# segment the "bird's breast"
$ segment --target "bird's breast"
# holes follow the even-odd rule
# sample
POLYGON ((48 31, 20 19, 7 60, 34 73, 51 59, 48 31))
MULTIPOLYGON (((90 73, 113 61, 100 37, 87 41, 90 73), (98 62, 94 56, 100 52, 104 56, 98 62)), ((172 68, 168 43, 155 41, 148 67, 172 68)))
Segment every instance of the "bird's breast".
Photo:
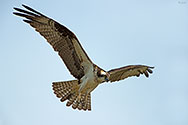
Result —
POLYGON ((90 72, 89 72, 86 74, 85 75, 81 80, 80 91, 83 93, 89 93, 95 89, 99 84, 100 83, 96 80, 95 76, 96 77, 94 73, 92 72, 94 71, 90 72))

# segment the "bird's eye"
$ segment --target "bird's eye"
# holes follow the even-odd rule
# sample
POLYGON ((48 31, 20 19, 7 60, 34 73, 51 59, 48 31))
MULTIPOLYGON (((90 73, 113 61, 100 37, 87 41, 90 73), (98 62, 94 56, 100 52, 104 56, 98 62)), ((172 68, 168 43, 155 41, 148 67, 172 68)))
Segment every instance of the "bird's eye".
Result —
POLYGON ((104 75, 99 72, 97 72, 97 76, 99 77, 103 77, 104 75))
POLYGON ((106 76, 106 73, 104 71, 100 71, 98 72, 97 73, 98 77, 102 77, 106 76))

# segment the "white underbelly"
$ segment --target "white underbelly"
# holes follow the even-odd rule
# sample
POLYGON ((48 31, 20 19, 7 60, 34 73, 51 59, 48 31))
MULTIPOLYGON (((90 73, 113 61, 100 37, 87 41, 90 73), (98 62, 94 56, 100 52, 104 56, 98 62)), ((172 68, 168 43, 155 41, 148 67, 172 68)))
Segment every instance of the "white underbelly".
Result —
POLYGON ((84 92, 90 93, 92 91, 99 85, 98 83, 94 81, 89 81, 91 82, 87 82, 83 90, 84 90, 84 92))
POLYGON ((95 89, 99 84, 95 79, 94 77, 84 77, 86 78, 82 79, 82 82, 81 82, 79 91, 82 93, 89 93, 95 89))
POLYGON ((93 71, 93 67, 91 68, 87 71, 85 75, 81 80, 81 82, 79 92, 84 93, 89 93, 95 89, 99 84, 99 82, 97 82, 96 77, 93 71))

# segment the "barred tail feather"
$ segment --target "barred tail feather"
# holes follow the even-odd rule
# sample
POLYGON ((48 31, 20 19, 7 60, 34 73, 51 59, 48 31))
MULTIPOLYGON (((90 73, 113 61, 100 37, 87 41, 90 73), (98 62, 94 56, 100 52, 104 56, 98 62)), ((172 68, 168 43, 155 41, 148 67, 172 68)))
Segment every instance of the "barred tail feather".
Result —
MULTIPOLYGON (((52 85, 54 92, 59 99, 60 97, 62 102, 66 100, 73 90, 73 86, 78 86, 78 81, 77 80, 73 80, 71 81, 57 82, 53 82, 52 84, 54 85, 52 85)), ((77 88, 75 87, 74 87, 75 89, 77 88)))
POLYGON ((90 93, 86 94, 88 93, 78 93, 79 87, 78 80, 74 80, 70 81, 56 82, 51 83, 54 85, 52 85, 54 92, 58 98, 61 98, 60 101, 63 102, 67 100, 68 100, 66 104, 66 106, 71 106, 71 104, 73 109, 85 110, 83 111, 89 110, 90 112, 91 108, 91 98, 90 93))

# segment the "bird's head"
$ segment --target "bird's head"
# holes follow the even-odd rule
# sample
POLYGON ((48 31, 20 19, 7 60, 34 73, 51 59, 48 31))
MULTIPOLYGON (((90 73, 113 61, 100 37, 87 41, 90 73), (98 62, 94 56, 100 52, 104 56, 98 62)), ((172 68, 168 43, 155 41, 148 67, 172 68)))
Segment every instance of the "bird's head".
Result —
POLYGON ((101 69, 98 69, 97 73, 98 81, 102 82, 100 83, 104 82, 108 82, 109 80, 109 73, 101 69))

